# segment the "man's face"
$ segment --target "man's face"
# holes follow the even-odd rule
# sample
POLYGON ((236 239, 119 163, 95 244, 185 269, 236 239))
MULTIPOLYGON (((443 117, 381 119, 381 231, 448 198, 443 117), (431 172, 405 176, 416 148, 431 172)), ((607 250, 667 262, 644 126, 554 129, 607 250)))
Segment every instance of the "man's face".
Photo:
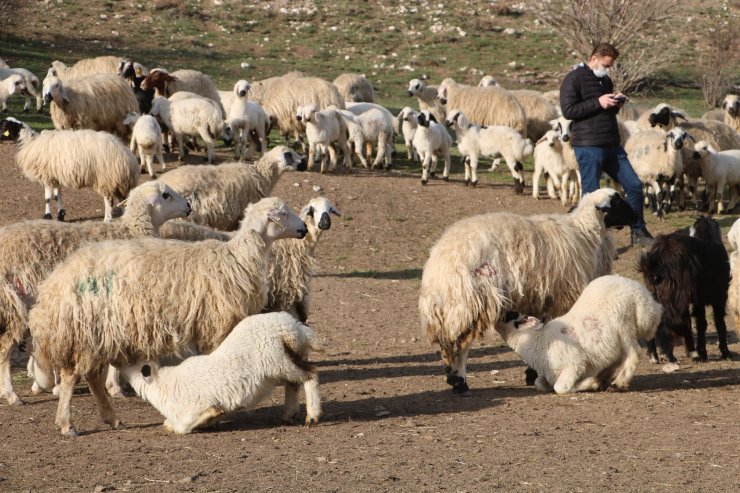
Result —
POLYGON ((614 58, 610 56, 607 55, 605 56, 596 57, 599 64, 601 68, 608 69, 610 69, 614 64, 614 58))

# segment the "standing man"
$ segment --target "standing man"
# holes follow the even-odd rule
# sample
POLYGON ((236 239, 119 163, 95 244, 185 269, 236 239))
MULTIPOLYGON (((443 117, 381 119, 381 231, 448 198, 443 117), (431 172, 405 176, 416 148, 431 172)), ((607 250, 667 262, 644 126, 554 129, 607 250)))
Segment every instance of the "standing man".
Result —
POLYGON ((619 52, 612 44, 601 42, 595 46, 588 62, 581 64, 565 76, 560 89, 560 102, 563 116, 571 121, 572 143, 579 166, 582 182, 582 193, 586 194, 598 189, 602 170, 620 184, 626 192, 626 200, 638 215, 638 221, 632 225, 631 240, 632 245, 649 246, 654 241, 644 222, 642 185, 630 163, 627 155, 620 143, 620 135, 616 115, 627 99, 621 92, 614 93, 612 80, 608 76, 609 70, 614 64, 619 52))

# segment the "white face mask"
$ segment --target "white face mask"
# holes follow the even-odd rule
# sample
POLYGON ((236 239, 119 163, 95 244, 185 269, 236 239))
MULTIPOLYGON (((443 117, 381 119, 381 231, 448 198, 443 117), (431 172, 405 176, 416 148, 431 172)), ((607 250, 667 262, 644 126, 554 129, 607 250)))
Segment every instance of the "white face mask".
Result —
POLYGON ((595 76, 599 78, 603 78, 609 74, 609 68, 599 67, 601 68, 595 68, 592 70, 595 76))

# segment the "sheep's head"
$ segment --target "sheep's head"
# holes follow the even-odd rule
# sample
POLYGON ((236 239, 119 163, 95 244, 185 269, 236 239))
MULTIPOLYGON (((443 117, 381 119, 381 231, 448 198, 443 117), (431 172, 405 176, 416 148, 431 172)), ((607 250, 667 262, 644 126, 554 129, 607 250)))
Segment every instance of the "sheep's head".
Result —
POLYGON ((702 159, 708 156, 710 153, 715 152, 714 150, 708 142, 703 140, 700 140, 694 144, 692 156, 695 159, 702 159))
POLYGON ((480 81, 478 85, 480 87, 500 87, 499 83, 497 81, 494 77, 490 75, 485 75, 480 81))
POLYGON ((549 122, 553 130, 558 132, 563 142, 568 142, 570 139, 570 131, 572 120, 568 120, 562 116, 549 122))
POLYGON ((149 74, 145 77, 140 86, 142 90, 147 90, 151 88, 157 89, 161 93, 165 93, 166 85, 177 80, 177 78, 169 74, 165 69, 156 68, 151 70, 149 74))
POLYGON ((555 130, 549 130, 538 140, 536 144, 538 145, 542 143, 547 143, 548 147, 554 148, 559 147, 561 142, 559 132, 555 130))
POLYGON ((698 239, 721 243, 722 241, 722 235, 719 223, 715 220, 708 216, 702 216, 698 218, 690 228, 690 236, 698 239))
POLYGON ((582 207, 588 207, 592 206, 604 214, 603 218, 606 228, 619 228, 634 224, 638 218, 637 214, 618 192, 610 188, 602 188, 586 195, 582 198, 576 211, 580 211, 582 207))
POLYGON ((463 113, 459 110, 456 109, 451 111, 445 121, 445 125, 448 127, 452 127, 454 125, 461 129, 467 129, 470 125, 467 119, 463 113))
POLYGON ((69 103, 63 83, 58 77, 52 76, 51 77, 47 76, 44 80, 42 92, 44 100, 48 105, 52 100, 61 106, 69 103))
POLYGON ((276 164, 280 173, 287 171, 305 171, 307 162, 306 159, 287 146, 283 145, 279 145, 267 152, 261 160, 267 160, 276 164))
POLYGON ((410 107, 404 107, 397 116, 397 120, 400 122, 406 121, 414 125, 418 124, 417 118, 418 112, 410 107))
POLYGON ((426 87, 425 82, 419 79, 412 79, 409 83, 407 93, 409 97, 417 95, 423 92, 426 87))
POLYGON ((505 313, 504 320, 506 326, 517 331, 534 330, 538 330, 545 326, 543 322, 535 317, 521 314, 515 311, 510 311, 505 313))
POLYGON ((300 218, 308 224, 310 223, 318 227, 319 230, 328 230, 331 226, 331 214, 341 217, 341 213, 334 206, 330 200, 324 197, 316 197, 310 201, 300 212, 300 218))
POLYGON ((296 119, 305 123, 315 121, 315 115, 318 111, 318 108, 314 103, 306 105, 299 106, 297 110, 296 119))
POLYGON ((247 81, 242 79, 236 82, 234 86, 234 93, 237 97, 242 98, 246 98, 247 94, 251 89, 251 84, 247 81))
POLYGON ((134 64, 133 60, 126 60, 121 62, 119 66, 119 76, 126 79, 133 79, 136 75, 134 64))
POLYGON ((420 126, 428 128, 432 122, 438 123, 436 119, 427 109, 417 114, 417 121, 420 126))
POLYGON ((730 116, 737 117, 740 113, 740 98, 736 95, 732 94, 728 94, 724 99, 722 109, 727 112, 730 116))
POLYGON ((18 74, 13 74, 8 77, 2 81, 6 88, 8 95, 18 94, 25 90, 26 88, 24 80, 22 76, 18 74))
POLYGON ((153 384, 160 367, 159 363, 152 361, 140 361, 131 365, 116 366, 119 371, 127 380, 133 384, 141 379, 146 384, 153 384))
POLYGON ((303 239, 307 233, 307 226, 284 201, 276 197, 268 197, 247 206, 240 230, 253 230, 260 234, 267 244, 275 240, 289 238, 303 239))
POLYGON ((120 204, 126 206, 126 211, 131 210, 140 210, 139 204, 145 204, 149 211, 152 223, 155 228, 159 228, 163 223, 171 219, 187 217, 191 212, 191 206, 189 201, 167 185, 159 181, 155 180, 146 182, 133 189, 126 200, 120 204))
POLYGON ((10 117, 0 122, 0 141, 17 141, 20 135, 21 130, 28 125, 14 118, 10 117))
POLYGON ((440 102, 444 105, 448 104, 447 103, 447 101, 448 87, 445 85, 440 85, 437 92, 437 97, 440 102))
POLYGON ((682 149, 686 140, 693 139, 683 128, 679 127, 675 127, 669 131, 666 136, 666 144, 670 143, 670 144, 674 149, 678 150, 682 149))
POLYGON ((661 103, 654 108, 648 116, 648 120, 651 126, 658 126, 661 128, 674 126, 678 118, 685 120, 687 120, 686 114, 679 110, 674 109, 669 105, 665 103, 661 103))
POLYGON ((129 125, 129 126, 133 125, 138 121, 141 116, 138 112, 129 112, 124 119, 123 122, 124 125, 129 125))

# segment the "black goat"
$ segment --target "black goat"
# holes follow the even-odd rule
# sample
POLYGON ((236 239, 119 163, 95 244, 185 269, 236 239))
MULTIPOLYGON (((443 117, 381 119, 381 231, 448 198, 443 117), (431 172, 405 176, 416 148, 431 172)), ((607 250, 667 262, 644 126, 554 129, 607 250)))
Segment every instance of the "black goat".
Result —
POLYGON ((142 114, 148 114, 151 109, 152 101, 154 97, 154 88, 150 88, 146 90, 141 90, 141 84, 146 76, 142 74, 141 75, 137 75, 133 60, 127 60, 120 65, 119 75, 125 79, 129 80, 132 84, 135 96, 139 104, 140 112, 142 114))
POLYGON ((673 336, 683 337, 688 355, 695 361, 707 359, 705 334, 707 326, 705 305, 711 305, 719 341, 719 348, 723 358, 730 359, 731 355, 727 345, 726 328, 724 319, 730 278, 730 268, 727 252, 722 242, 719 224, 709 217, 701 217, 692 225, 690 237, 679 233, 658 236, 649 251, 640 257, 638 269, 643 275, 645 284, 663 307, 663 316, 655 339, 648 344, 652 362, 657 362, 656 341, 669 361, 676 362, 673 352, 673 336), (690 305, 696 318, 697 343, 695 348, 691 327, 690 305))

